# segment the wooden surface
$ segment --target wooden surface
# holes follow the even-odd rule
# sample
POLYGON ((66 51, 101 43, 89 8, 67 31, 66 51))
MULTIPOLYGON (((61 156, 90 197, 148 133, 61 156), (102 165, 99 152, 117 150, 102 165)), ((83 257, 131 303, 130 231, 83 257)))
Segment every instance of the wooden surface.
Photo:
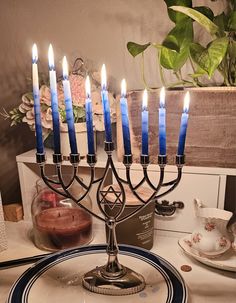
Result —
MULTIPOLYGON (((187 165, 196 166, 221 167, 232 168, 236 168, 236 88, 205 88, 201 89, 189 89, 191 98, 190 105, 190 111, 185 152, 187 165)), ((180 122, 185 91, 167 91, 166 96, 167 124, 167 145, 168 163, 173 164, 177 148, 180 122)), ((142 91, 133 91, 128 94, 129 115, 132 147, 132 152, 135 162, 139 162, 141 143, 141 115, 142 91)), ((158 121, 159 91, 149 92, 149 99, 148 103, 149 109, 149 144, 150 158, 152 163, 156 163, 159 149, 158 144, 158 121)), ((123 149, 123 143, 119 105, 118 101, 117 128, 117 138, 118 160, 122 161, 123 149)))

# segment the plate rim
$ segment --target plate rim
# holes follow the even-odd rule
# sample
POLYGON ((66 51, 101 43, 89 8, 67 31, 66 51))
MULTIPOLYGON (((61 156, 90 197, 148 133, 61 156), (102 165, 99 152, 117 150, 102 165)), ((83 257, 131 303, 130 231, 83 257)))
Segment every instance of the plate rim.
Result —
MULTIPOLYGON (((15 281, 10 290, 8 296, 6 303, 28 303, 28 294, 33 284, 45 271, 59 263, 72 258, 88 254, 102 253, 106 251, 107 244, 92 244, 94 245, 84 246, 77 248, 72 248, 65 250, 56 252, 40 260, 23 272, 19 278, 15 281), (17 302, 15 299, 15 293, 20 286, 20 290, 22 286, 22 283, 24 286, 19 298, 19 292, 17 295, 17 302)), ((173 297, 167 298, 166 302, 171 303, 186 303, 188 298, 188 293, 186 284, 181 274, 172 264, 162 257, 148 250, 134 246, 122 244, 123 245, 119 245, 119 254, 133 257, 141 260, 156 268, 163 277, 167 285, 168 291, 168 295, 173 297), (174 289, 173 280, 174 277, 179 285, 174 287, 181 287, 182 294, 180 298, 174 297, 174 293, 179 290, 174 289), (170 293, 170 288, 172 288, 172 293, 170 293)))

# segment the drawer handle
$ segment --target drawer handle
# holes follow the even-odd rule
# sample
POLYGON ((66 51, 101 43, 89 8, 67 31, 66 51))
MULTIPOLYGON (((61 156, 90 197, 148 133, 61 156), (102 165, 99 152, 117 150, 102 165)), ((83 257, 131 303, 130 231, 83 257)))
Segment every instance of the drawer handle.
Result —
POLYGON ((183 209, 184 207, 184 203, 181 201, 175 201, 172 203, 171 203, 167 200, 163 200, 160 202, 159 203, 156 199, 155 203, 156 203, 155 209, 155 213, 159 215, 166 216, 171 216, 175 213, 177 209, 183 209))

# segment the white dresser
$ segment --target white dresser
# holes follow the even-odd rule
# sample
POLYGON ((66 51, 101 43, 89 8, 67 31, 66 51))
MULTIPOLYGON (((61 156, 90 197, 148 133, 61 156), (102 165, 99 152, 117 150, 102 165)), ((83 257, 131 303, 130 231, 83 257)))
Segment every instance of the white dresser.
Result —
MULTIPOLYGON (((175 190, 164 197, 160 200, 167 200, 171 203, 174 201, 183 201, 185 206, 183 210, 178 210, 173 216, 169 217, 156 216, 156 228, 164 230, 183 232, 192 232, 195 223, 194 214, 193 199, 198 198, 204 202, 209 207, 213 207, 224 208, 224 204, 226 191, 226 182, 227 176, 236 176, 236 169, 215 168, 201 167, 195 167, 185 166, 183 169, 183 174, 181 182, 175 190)), ((35 150, 31 150, 16 157, 18 168, 21 190, 24 213, 24 220, 31 221, 31 205, 35 192, 35 183, 39 176, 39 168, 35 161, 35 150)), ((103 150, 98 150, 98 159, 95 170, 96 176, 101 177, 105 166, 106 155, 103 150)), ((142 167, 138 164, 132 164, 132 177, 133 183, 137 183, 142 178, 142 167)), ((80 175, 85 181, 89 179, 89 169, 86 160, 82 159, 79 166, 80 175)), ((165 171, 165 182, 176 177, 176 167, 167 165, 165 171)), ((150 165, 149 170, 150 180, 158 182, 159 176, 158 171, 159 169, 157 165, 150 165)), ((47 170, 48 174, 54 174, 54 166, 51 155, 52 151, 47 150, 47 170)), ((120 176, 125 178, 125 168, 123 164, 114 160, 117 169, 120 176)), ((90 195, 92 199, 94 208, 96 211, 96 187, 93 187, 90 195)), ((63 161, 63 171, 68 174, 71 169, 71 164, 67 161, 63 161)), ((112 174, 108 174, 107 183, 112 183, 112 174)), ((116 158, 114 153, 114 159, 116 158)))

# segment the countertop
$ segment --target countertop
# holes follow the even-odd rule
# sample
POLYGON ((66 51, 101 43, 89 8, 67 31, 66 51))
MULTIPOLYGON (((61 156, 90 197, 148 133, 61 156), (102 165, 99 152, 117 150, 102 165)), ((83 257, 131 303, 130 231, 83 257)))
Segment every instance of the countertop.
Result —
MULTIPOLYGON (((223 303, 236 303, 236 273, 215 269, 200 263, 184 254, 178 245, 178 238, 185 236, 182 234, 171 232, 161 232, 155 229, 155 237, 152 252, 163 257, 176 267, 183 277, 188 288, 190 303, 223 303), (182 265, 189 265, 193 269, 189 272, 184 272, 180 269, 182 265)), ((23 221, 15 223, 13 222, 6 222, 6 227, 8 242, 8 249, 4 251, 0 252, 0 262, 8 260, 26 257, 44 253, 44 252, 35 247, 30 238, 31 223, 23 221)), ((30 265, 26 265, 24 266, 2 270, 0 270, 0 303, 4 303, 6 300, 10 289, 13 283, 30 265)), ((101 243, 105 243, 105 236, 104 227, 99 222, 95 221, 94 228, 94 238, 92 244, 101 243)))

